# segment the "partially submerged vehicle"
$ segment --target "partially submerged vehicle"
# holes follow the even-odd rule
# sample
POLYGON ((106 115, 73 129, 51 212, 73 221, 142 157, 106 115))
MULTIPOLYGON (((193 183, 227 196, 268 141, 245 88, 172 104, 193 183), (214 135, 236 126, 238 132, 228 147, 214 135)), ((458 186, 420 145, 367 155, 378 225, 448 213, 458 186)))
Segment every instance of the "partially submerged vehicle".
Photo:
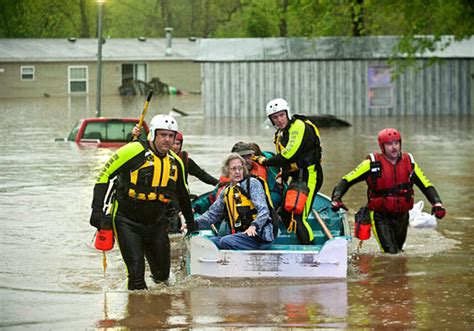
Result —
POLYGON ((308 219, 314 234, 314 245, 300 245, 294 233, 290 233, 281 225, 279 234, 269 250, 221 250, 208 238, 214 235, 211 230, 204 230, 192 235, 187 243, 188 250, 186 260, 187 270, 190 275, 197 275, 221 278, 233 277, 252 278, 347 278, 347 241, 351 239, 344 211, 334 212, 331 208, 330 199, 319 192, 313 204, 313 210, 308 219))
MULTIPOLYGON (((111 118, 102 117, 98 118, 85 118, 78 121, 74 126, 67 138, 59 138, 55 141, 67 141, 74 142, 80 145, 85 146, 111 148, 117 148, 122 146, 131 141, 132 141, 132 130, 139 121, 139 118, 111 118)), ((145 140, 149 130, 146 122, 143 122, 143 127, 141 135, 141 139, 145 140)))
POLYGON ((323 115, 306 115, 308 119, 318 127, 347 127, 352 125, 348 122, 333 115, 325 114, 323 115))

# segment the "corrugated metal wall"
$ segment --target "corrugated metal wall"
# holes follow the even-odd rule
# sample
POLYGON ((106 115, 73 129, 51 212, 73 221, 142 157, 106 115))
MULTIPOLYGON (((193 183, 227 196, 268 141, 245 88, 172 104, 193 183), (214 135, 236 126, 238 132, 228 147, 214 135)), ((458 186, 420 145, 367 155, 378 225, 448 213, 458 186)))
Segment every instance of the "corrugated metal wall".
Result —
MULTIPOLYGON (((202 62, 202 86, 204 115, 212 117, 263 117, 267 101, 277 97, 287 98, 294 113, 311 114, 330 114, 338 116, 416 115, 445 114, 459 115, 466 114, 473 114, 473 99, 472 74, 474 74, 474 61, 469 59, 446 59, 419 71, 410 68, 394 84, 394 108, 368 108, 368 92, 367 81, 369 65, 386 64, 382 61, 352 60, 346 61, 244 62, 202 62)), ((427 60, 417 60, 417 67, 425 64, 427 60)))

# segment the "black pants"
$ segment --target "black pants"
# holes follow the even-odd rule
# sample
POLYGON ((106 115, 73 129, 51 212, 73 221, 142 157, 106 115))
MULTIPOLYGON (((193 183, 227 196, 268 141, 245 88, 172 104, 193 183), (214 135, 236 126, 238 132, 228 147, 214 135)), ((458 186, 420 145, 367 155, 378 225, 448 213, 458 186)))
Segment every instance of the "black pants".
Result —
MULTIPOLYGON (((296 222, 296 235, 301 245, 309 245, 314 243, 314 235, 311 226, 307 221, 308 217, 312 211, 312 207, 317 194, 323 183, 323 172, 321 167, 318 163, 318 165, 307 168, 303 170, 301 180, 306 183, 309 190, 309 195, 303 213, 299 215, 294 214, 293 217, 296 222)), ((283 206, 279 210, 279 214, 287 229, 292 219, 292 213, 285 210, 283 206)), ((298 174, 293 176, 292 180, 299 180, 298 174)))
POLYGON ((138 290, 147 288, 145 281, 145 256, 151 271, 153 280, 156 282, 164 281, 168 279, 170 271, 170 244, 168 234, 168 223, 157 218, 137 221, 129 219, 123 214, 119 210, 116 215, 115 222, 117 237, 122 256, 127 267, 128 279, 128 290, 138 290))
POLYGON ((373 215, 374 223, 377 237, 383 253, 396 254, 401 251, 406 240, 409 221, 409 212, 398 213, 374 212, 373 215))

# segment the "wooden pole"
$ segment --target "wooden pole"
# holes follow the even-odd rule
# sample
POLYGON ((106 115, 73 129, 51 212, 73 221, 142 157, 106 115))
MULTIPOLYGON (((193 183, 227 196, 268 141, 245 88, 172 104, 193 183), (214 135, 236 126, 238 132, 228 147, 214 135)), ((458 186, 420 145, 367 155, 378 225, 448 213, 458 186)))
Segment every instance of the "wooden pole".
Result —
POLYGON ((320 224, 324 232, 329 239, 333 239, 333 237, 329 230, 327 226, 318 213, 315 209, 312 209, 313 214, 320 224))

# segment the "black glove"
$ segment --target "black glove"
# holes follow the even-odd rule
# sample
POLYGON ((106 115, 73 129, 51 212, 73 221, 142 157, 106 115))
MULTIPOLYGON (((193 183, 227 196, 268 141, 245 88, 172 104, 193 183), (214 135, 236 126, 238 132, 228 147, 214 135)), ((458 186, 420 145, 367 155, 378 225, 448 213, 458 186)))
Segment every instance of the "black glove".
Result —
POLYGON ((97 230, 100 230, 102 225, 104 221, 104 216, 105 218, 104 212, 101 210, 95 210, 93 209, 90 219, 90 225, 97 228, 97 230))
POLYGON ((111 230, 113 227, 113 221, 112 223, 113 218, 111 214, 106 214, 108 215, 105 215, 102 221, 101 225, 101 229, 104 230, 111 230))
POLYGON ((196 223, 196 222, 193 221, 192 223, 188 224, 186 224, 187 229, 186 236, 187 237, 189 236, 194 232, 198 231, 198 227, 196 223))

